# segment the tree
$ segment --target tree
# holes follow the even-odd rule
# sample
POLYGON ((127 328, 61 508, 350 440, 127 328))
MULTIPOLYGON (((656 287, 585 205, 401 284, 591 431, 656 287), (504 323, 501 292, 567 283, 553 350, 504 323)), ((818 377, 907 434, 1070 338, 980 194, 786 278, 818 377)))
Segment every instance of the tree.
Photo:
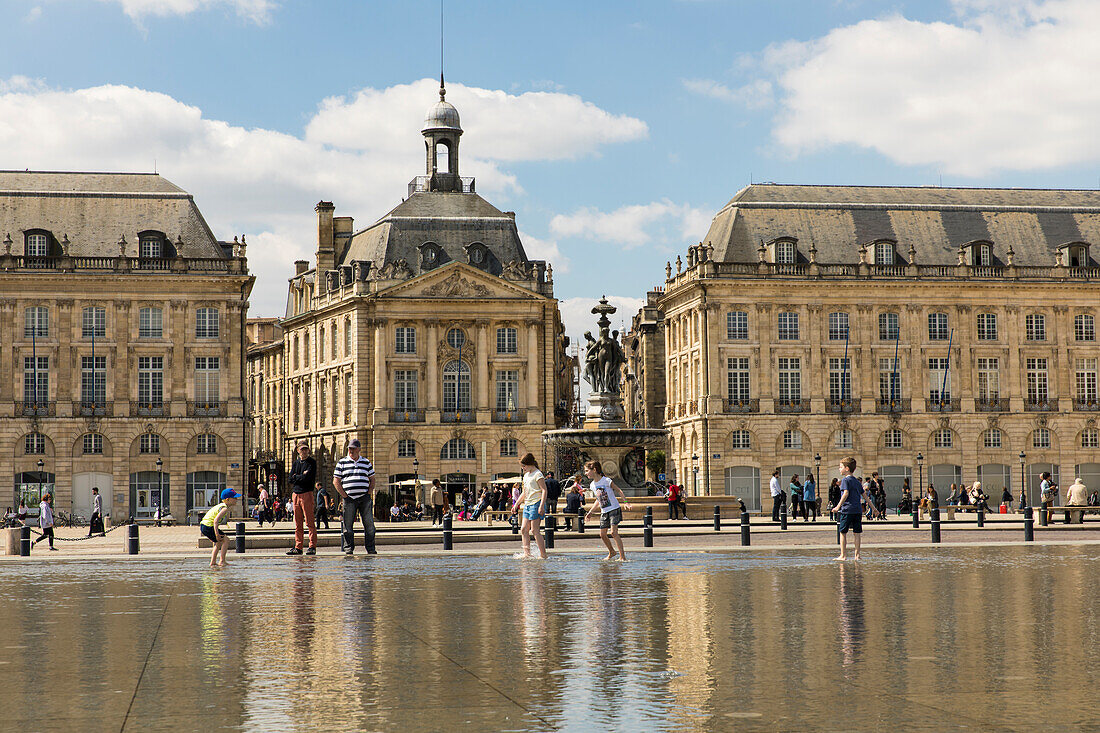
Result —
POLYGON ((662 450, 652 450, 647 453, 646 460, 646 466, 654 478, 665 471, 666 461, 666 453, 662 450))

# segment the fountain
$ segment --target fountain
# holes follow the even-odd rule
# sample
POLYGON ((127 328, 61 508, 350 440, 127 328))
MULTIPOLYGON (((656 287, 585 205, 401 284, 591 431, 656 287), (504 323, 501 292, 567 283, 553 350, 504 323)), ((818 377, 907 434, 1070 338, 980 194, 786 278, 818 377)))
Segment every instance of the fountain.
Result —
POLYGON ((644 451, 648 449, 662 449, 666 446, 668 430, 662 429, 631 428, 626 425, 621 393, 622 368, 627 359, 618 338, 618 331, 609 331, 611 323, 608 316, 616 312, 604 296, 591 312, 598 315, 599 339, 594 339, 590 331, 585 333, 586 345, 582 374, 592 389, 582 428, 549 430, 542 433, 544 442, 550 448, 574 448, 581 454, 582 460, 599 460, 606 474, 629 496, 645 495, 644 451))

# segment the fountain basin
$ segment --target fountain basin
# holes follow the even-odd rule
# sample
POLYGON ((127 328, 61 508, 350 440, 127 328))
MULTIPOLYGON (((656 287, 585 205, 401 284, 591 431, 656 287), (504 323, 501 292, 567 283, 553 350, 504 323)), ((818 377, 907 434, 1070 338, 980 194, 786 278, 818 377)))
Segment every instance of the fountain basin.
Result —
POLYGON ((577 450, 582 460, 596 460, 600 462, 605 475, 612 479, 626 496, 641 496, 646 494, 644 467, 644 451, 666 448, 668 433, 667 429, 602 427, 598 429, 559 429, 542 432, 544 444, 551 448, 571 448, 577 450), (639 458, 642 462, 642 468, 638 467, 639 458))

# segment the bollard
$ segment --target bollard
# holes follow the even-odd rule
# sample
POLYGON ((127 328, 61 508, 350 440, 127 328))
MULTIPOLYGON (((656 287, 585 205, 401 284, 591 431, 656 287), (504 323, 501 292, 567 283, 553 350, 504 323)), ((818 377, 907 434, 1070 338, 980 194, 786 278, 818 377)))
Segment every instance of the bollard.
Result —
POLYGON ((912 525, 914 529, 919 529, 920 525, 919 518, 919 509, 918 505, 914 502, 912 513, 912 525))
POLYGON ((721 532, 721 519, 720 506, 715 505, 713 511, 713 527, 715 532, 721 532))
POLYGON ((977 509, 977 525, 979 528, 984 527, 985 520, 985 516, 984 507, 980 506, 977 509))
POLYGON ((546 518, 546 524, 544 530, 544 535, 545 545, 547 549, 553 549, 554 545, 556 526, 556 517, 550 516, 546 518))
POLYGON ((1039 525, 1044 527, 1048 525, 1048 520, 1047 513, 1042 505, 1041 505, 1038 511, 1039 515, 1039 525))
POLYGON ((453 550, 453 545, 452 516, 448 513, 443 516, 443 550, 453 550))
POLYGON ((740 518, 741 544, 743 546, 750 546, 750 516, 748 512, 742 511, 740 518))
POLYGON ((135 555, 139 553, 139 539, 138 524, 130 524, 128 527, 128 543, 127 541, 128 554, 135 555))
POLYGON ((245 553, 246 546, 245 543, 245 537, 246 527, 244 522, 236 522, 235 551, 237 554, 241 554, 245 553))
POLYGON ((787 530, 787 514, 784 506, 784 511, 780 511, 780 526, 781 530, 787 530))
POLYGON ((20 534, 20 542, 19 555, 26 557, 31 555, 31 549, 30 528, 27 526, 22 526, 20 534))
POLYGON ((1030 509, 1025 507, 1024 524, 1024 542, 1034 542, 1034 518, 1030 509))
POLYGON ((583 514, 578 514, 577 519, 578 534, 585 534, 585 522, 583 514))
POLYGON ((941 537, 940 516, 938 508, 933 508, 931 511, 931 542, 935 544, 941 542, 941 537))
POLYGON ((652 507, 647 507, 643 520, 643 546, 649 548, 653 547, 653 528, 652 507))

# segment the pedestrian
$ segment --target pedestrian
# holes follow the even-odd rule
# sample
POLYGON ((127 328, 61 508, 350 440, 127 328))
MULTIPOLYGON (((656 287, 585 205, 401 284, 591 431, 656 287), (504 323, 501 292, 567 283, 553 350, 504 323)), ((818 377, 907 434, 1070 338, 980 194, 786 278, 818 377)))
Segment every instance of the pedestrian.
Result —
POLYGON ((546 481, 548 496, 548 507, 547 514, 557 514, 557 503, 562 494, 562 488, 561 484, 555 477, 554 472, 550 471, 546 475, 546 481))
POLYGON ((669 519, 674 520, 679 518, 679 502, 681 489, 676 483, 672 483, 668 488, 667 498, 669 514, 669 519))
POLYGON ((545 479, 538 467, 537 461, 532 453, 526 453, 520 461, 523 491, 513 499, 512 514, 516 515, 522 502, 523 510, 521 532, 522 552, 515 555, 517 559, 531 557, 530 548, 531 536, 533 532, 539 553, 540 559, 546 559, 547 555, 543 537, 539 530, 540 523, 548 503, 548 493, 545 479))
POLYGON ((803 484, 802 511, 803 520, 808 522, 808 513, 813 515, 812 521, 816 523, 817 517, 817 506, 816 483, 813 474, 808 474, 806 480, 803 484))
POLYGON ((1053 481, 1050 472, 1043 472, 1041 476, 1041 482, 1040 487, 1042 507, 1041 511, 1045 511, 1046 515, 1046 524, 1052 523, 1052 508, 1058 496, 1057 484, 1053 481))
POLYGON ((803 491, 801 481, 800 483, 798 474, 793 474, 790 480, 788 488, 790 495, 790 511, 792 519, 797 519, 801 509, 801 499, 803 491))
POLYGON ((847 559, 847 535, 850 530, 854 534, 854 560, 860 560, 862 526, 862 507, 864 490, 860 480, 853 475, 856 468, 856 461, 854 457, 846 457, 840 464, 841 481, 840 486, 841 493, 838 501, 837 512, 838 529, 840 533, 840 554, 836 559, 842 561, 847 559))
POLYGON ((785 506, 785 495, 781 488, 779 479, 780 469, 776 468, 773 472, 769 485, 771 497, 773 502, 772 513, 772 518, 773 522, 779 522, 779 516, 781 508, 785 506))
POLYGON ((579 523, 581 514, 583 510, 583 488, 579 482, 579 477, 576 477, 565 496, 566 531, 572 531, 572 516, 576 515, 579 523))
POLYGON ((320 481, 315 482, 316 496, 316 509, 315 524, 319 527, 322 522, 326 530, 330 528, 329 524, 330 520, 330 504, 331 500, 329 494, 320 481))
POLYGON ((618 528, 622 518, 622 506, 630 510, 630 505, 626 502, 626 498, 612 480, 604 475, 600 462, 592 460, 585 463, 585 474, 592 482, 590 487, 594 492, 596 500, 586 517, 598 506, 601 512, 600 527, 600 537, 608 551, 606 560, 615 559, 617 549, 618 561, 625 561, 625 552, 618 528), (610 540, 614 539, 614 548, 610 540), (622 499, 622 505, 618 498, 622 499))
POLYGON ((448 511, 447 494, 443 489, 438 478, 432 480, 432 487, 430 491, 430 498, 432 506, 432 526, 442 525, 444 513, 448 511))
POLYGON ((831 481, 828 491, 828 510, 830 514, 835 513, 840 497, 840 480, 834 477, 831 481))
POLYGON ((92 512, 89 524, 89 531, 87 536, 90 537, 94 534, 105 536, 103 523, 102 504, 102 498, 99 493, 98 487, 92 487, 92 512))
POLYGON ((8 527, 12 527, 16 525, 16 521, 17 515, 12 509, 12 507, 8 506, 5 513, 4 518, 4 526, 8 527))
POLYGON ((39 525, 42 535, 33 543, 36 544, 47 538, 50 551, 56 551, 57 549, 54 545, 54 517, 52 507, 52 494, 46 493, 42 497, 39 507, 40 512, 39 519, 39 525))
POLYGON ((28 509, 24 499, 20 499, 19 506, 16 515, 17 520, 21 526, 26 526, 26 522, 28 515, 28 509))
POLYGON ((305 551, 307 555, 316 555, 317 533, 315 515, 316 461, 310 454, 309 444, 302 440, 297 447, 297 456, 294 461, 288 479, 292 492, 292 507, 295 530, 295 545, 285 554, 290 555, 303 555, 304 534, 303 524, 307 525, 309 532, 309 544, 305 551))
POLYGON ((683 520, 688 520, 686 505, 686 493, 681 486, 677 496, 677 504, 683 520))
POLYGON ((266 485, 261 485, 259 497, 259 521, 258 526, 262 527, 265 520, 268 521, 274 526, 274 516, 272 512, 272 499, 266 485))
POLYGON ((223 566, 227 565, 228 535, 221 529, 221 525, 227 521, 230 507, 235 505, 240 495, 231 488, 225 488, 220 495, 220 503, 208 510, 200 521, 199 527, 201 535, 210 540, 213 544, 210 567, 223 566), (220 552, 220 562, 217 560, 220 552))
POLYGON ((1094 491, 1088 496, 1088 506, 1100 506, 1100 492, 1094 491))
POLYGON ((159 528, 162 524, 162 511, 159 503, 155 505, 154 512, 154 526, 159 528))
POLYGON ((1011 510, 1011 506, 1015 498, 1006 485, 1002 492, 1001 505, 1003 508, 1002 513, 1009 513, 1011 510))
POLYGON ((364 546, 368 554, 376 554, 373 509, 375 473, 372 463, 365 457, 361 456, 361 442, 356 437, 349 442, 348 454, 337 463, 333 478, 334 489, 344 499, 342 549, 347 557, 354 554, 354 526, 357 514, 360 518, 364 529, 364 546))

